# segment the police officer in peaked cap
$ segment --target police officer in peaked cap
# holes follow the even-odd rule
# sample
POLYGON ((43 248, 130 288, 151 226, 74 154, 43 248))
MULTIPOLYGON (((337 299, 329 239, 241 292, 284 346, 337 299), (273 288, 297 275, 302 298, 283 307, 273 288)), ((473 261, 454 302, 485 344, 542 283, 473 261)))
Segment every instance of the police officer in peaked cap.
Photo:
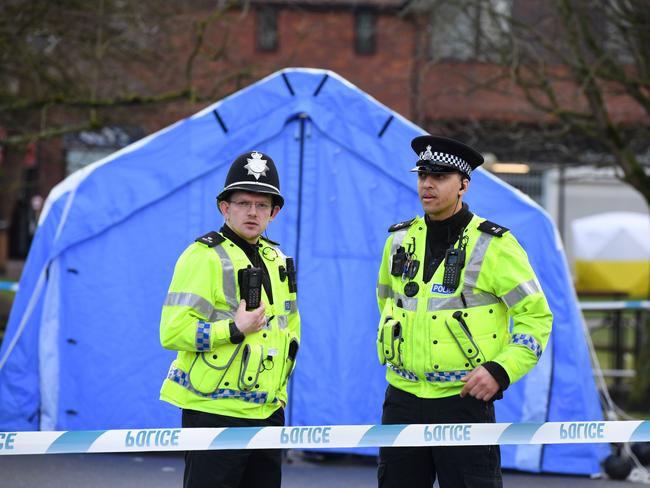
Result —
MULTIPOLYGON (((495 422, 493 401, 500 399, 510 384, 518 380, 536 365, 547 343, 551 329, 552 317, 546 299, 525 252, 509 230, 472 213, 462 199, 468 190, 473 171, 484 162, 481 154, 464 143, 447 137, 425 135, 414 138, 411 145, 419 159, 412 171, 417 173, 417 191, 424 215, 391 226, 384 250, 376 289, 380 314, 376 346, 380 363, 386 366, 387 388, 382 417, 382 424, 450 424, 495 422)), ((499 446, 461 446, 451 447, 425 447, 381 448, 377 482, 380 487, 431 487, 437 479, 441 488, 502 486, 499 446)))
POLYGON ((411 146, 414 151, 419 157, 415 167, 410 171, 421 173, 459 173, 469 181, 471 178, 471 172, 484 162, 483 156, 478 152, 469 146, 459 141, 447 137, 427 135, 423 135, 412 139, 411 146))
MULTIPOLYGON (((300 319, 297 308, 295 268, 291 259, 281 252, 278 244, 262 236, 270 222, 277 216, 284 204, 276 165, 269 155, 256 150, 239 155, 232 163, 223 188, 217 197, 217 204, 225 222, 218 232, 208 232, 186 248, 177 262, 161 315, 160 334, 162 346, 178 352, 161 387, 160 398, 182 409, 183 428, 246 427, 284 426, 284 409, 288 401, 287 383, 293 370, 300 341, 300 319)), ((279 450, 253 449, 249 450, 223 450, 189 451, 185 454, 184 488, 218 487, 281 487, 281 454, 279 450)))

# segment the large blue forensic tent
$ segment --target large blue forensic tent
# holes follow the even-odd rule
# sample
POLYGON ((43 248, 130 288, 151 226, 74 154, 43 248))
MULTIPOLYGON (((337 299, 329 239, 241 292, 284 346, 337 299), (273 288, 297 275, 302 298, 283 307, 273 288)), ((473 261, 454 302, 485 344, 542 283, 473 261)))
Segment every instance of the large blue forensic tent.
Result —
MULTIPOLYGON (((286 205, 267 231, 297 261, 302 342, 286 415, 291 425, 379 424, 386 382, 376 357, 375 339, 378 316, 374 287, 388 226, 422 213, 416 193, 416 176, 409 172, 416 159, 409 145, 412 138, 425 132, 333 72, 313 69, 284 69, 70 176, 51 190, 23 272, 0 353, 0 431, 150 428, 180 425, 180 411, 158 399, 159 388, 175 353, 161 349, 159 341, 159 316, 177 257, 196 238, 223 225, 215 203, 231 162, 242 152, 256 149, 272 155, 278 167, 286 205)), ((509 388, 497 407, 498 422, 531 422, 601 420, 602 416, 580 315, 561 243, 550 217, 530 199, 481 169, 474 173, 467 200, 472 211, 511 229, 528 253, 554 313, 554 328, 547 350, 532 373, 509 388)), ((502 446, 503 466, 526 471, 586 474, 598 473, 608 445, 579 444, 502 446)), ((357 449, 359 453, 375 454, 375 449, 357 449)))

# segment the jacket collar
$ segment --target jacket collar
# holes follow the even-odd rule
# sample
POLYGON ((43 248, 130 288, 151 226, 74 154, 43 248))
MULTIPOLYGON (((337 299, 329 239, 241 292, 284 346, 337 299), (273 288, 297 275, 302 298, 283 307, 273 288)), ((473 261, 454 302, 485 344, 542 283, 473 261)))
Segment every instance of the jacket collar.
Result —
POLYGON ((259 241, 255 244, 251 244, 241 237, 235 232, 225 223, 220 229, 220 233, 225 237, 231 241, 241 249, 242 249, 252 263, 256 265, 259 261, 259 254, 258 250, 260 246, 259 241))

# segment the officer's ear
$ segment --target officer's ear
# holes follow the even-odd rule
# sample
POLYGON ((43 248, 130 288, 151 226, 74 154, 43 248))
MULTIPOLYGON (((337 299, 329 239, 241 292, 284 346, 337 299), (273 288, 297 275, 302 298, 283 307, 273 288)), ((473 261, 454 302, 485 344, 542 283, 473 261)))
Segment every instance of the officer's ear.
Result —
POLYGON ((273 220, 277 215, 280 212, 281 208, 279 205, 274 205, 271 213, 270 220, 273 220))
POLYGON ((221 214, 225 216, 226 209, 228 208, 228 202, 225 200, 220 200, 222 201, 218 201, 217 204, 219 210, 221 214))
POLYGON ((469 180, 466 178, 461 178, 461 184, 460 186, 458 195, 461 196, 467 191, 469 184, 469 180))

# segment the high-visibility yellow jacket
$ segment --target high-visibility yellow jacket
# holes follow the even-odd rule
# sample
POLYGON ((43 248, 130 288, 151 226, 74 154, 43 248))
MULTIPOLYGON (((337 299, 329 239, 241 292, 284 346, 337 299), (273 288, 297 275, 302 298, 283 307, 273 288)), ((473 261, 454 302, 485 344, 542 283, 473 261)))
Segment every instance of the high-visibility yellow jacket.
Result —
POLYGON ((422 398, 439 398, 458 394, 463 386, 461 379, 473 369, 488 361, 496 362, 507 373, 510 383, 515 382, 536 365, 547 343, 552 325, 552 316, 541 287, 530 265, 525 252, 511 233, 474 215, 465 229, 466 257, 457 289, 453 291, 443 286, 444 262, 439 265, 429 284, 423 281, 423 264, 413 279, 391 275, 392 258, 399 247, 415 246, 413 259, 424 263, 427 227, 424 219, 420 217, 391 227, 391 234, 386 241, 377 286, 378 303, 381 315, 377 337, 377 349, 380 362, 387 365, 387 381, 394 386, 422 398), (417 283, 419 291, 410 298, 404 291, 409 281, 417 283))
POLYGON ((297 308, 295 292, 290 293, 287 280, 280 268, 286 269, 286 256, 271 242, 262 239, 260 252, 269 273, 274 304, 270 305, 266 292, 262 288, 262 297, 268 322, 266 328, 246 336, 238 345, 230 341, 230 327, 240 300, 238 271, 252 265, 242 248, 214 231, 207 243, 195 242, 186 249, 177 261, 169 290, 163 307, 160 326, 160 340, 164 348, 179 351, 161 388, 160 398, 178 407, 242 418, 267 418, 287 400, 287 383, 294 366, 300 338, 300 320, 297 308))

